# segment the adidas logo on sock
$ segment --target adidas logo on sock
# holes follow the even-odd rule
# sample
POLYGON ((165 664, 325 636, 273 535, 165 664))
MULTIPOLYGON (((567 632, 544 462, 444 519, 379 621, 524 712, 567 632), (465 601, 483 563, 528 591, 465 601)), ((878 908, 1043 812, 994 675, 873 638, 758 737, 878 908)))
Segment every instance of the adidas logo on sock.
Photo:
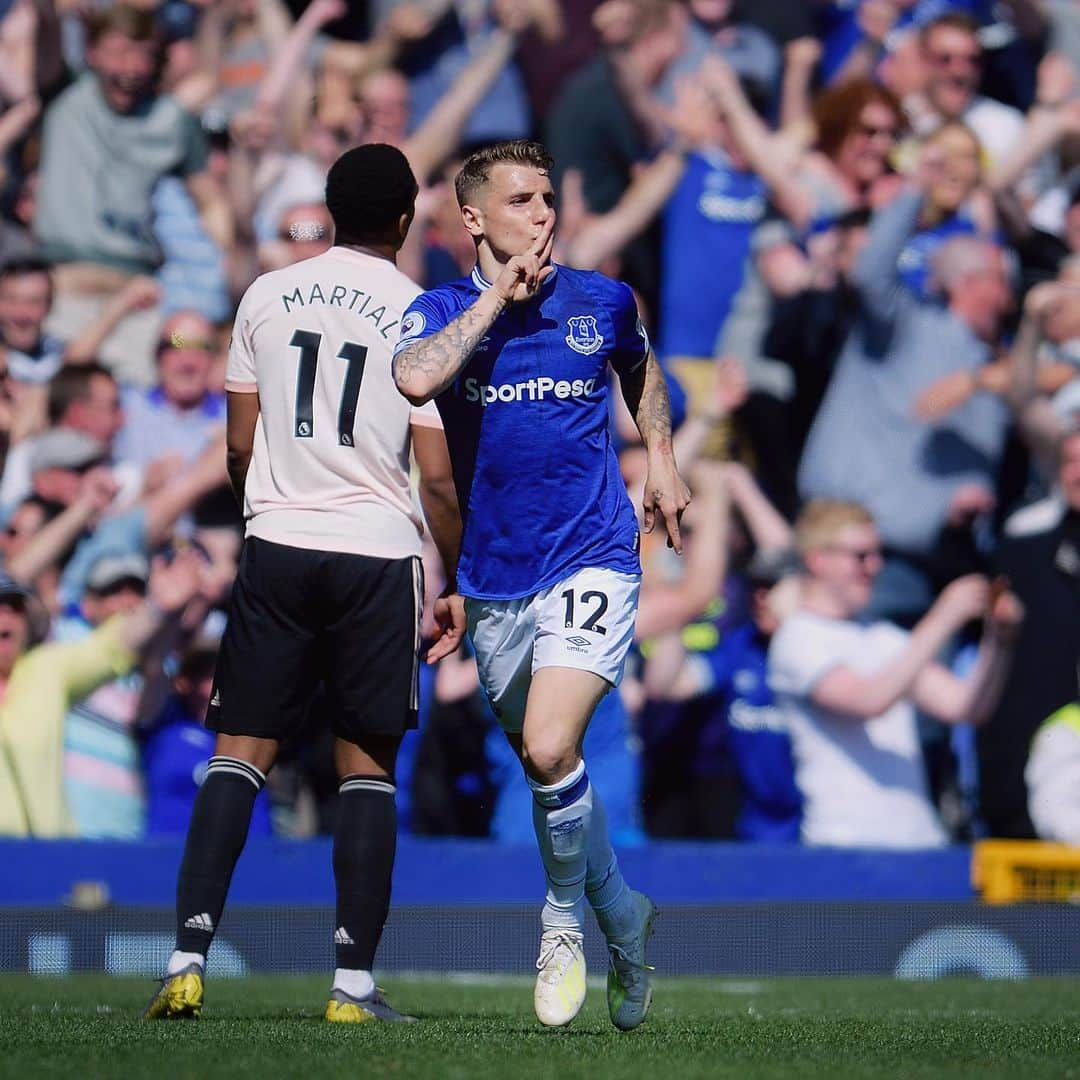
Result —
POLYGON ((354 945, 355 943, 344 927, 339 927, 336 931, 334 937, 334 941, 336 945, 354 945))
POLYGON ((187 919, 183 925, 187 928, 199 930, 209 933, 213 933, 214 925, 208 913, 201 913, 193 916, 187 919))

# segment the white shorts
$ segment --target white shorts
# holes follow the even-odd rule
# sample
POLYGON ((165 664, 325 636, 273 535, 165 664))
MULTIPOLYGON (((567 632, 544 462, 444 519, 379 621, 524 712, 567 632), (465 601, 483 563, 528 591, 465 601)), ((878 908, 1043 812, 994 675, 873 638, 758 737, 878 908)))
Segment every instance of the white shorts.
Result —
POLYGON ((521 731, 532 674, 544 667, 564 667, 590 671, 616 686, 620 683, 634 631, 641 576, 599 568, 584 568, 561 582, 528 597, 511 600, 465 600, 469 633, 475 650, 481 684, 505 731, 521 731))

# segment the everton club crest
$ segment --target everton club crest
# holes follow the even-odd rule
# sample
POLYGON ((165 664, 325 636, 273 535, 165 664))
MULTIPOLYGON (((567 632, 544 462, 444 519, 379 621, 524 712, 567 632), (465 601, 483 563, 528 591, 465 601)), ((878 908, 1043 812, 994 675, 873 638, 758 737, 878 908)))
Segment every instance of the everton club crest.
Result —
POLYGON ((582 315, 572 317, 567 320, 568 332, 565 339, 566 343, 575 351, 583 355, 590 355, 596 352, 604 344, 604 339, 597 329, 595 316, 582 315))

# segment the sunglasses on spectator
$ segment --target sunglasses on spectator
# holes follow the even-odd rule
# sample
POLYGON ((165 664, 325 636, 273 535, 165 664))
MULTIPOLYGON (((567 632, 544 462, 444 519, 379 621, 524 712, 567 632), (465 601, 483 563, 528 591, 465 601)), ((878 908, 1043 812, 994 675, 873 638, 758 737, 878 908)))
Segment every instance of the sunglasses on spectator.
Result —
POLYGON ((858 549, 844 547, 840 545, 827 545, 824 550, 834 553, 845 555, 861 565, 865 565, 869 562, 882 559, 882 549, 878 547, 858 549))
POLYGON ((867 138, 886 137, 891 140, 896 138, 898 134, 898 128, 894 126, 879 126, 860 122, 858 126, 858 132, 867 138))
POLYGON ((978 51, 970 52, 954 52, 943 51, 930 53, 931 58, 936 65, 943 67, 951 66, 955 62, 960 62, 972 66, 979 66, 982 62, 982 53, 978 51))
POLYGON ((215 346, 212 341, 201 339, 189 339, 178 336, 172 339, 160 339, 157 345, 157 350, 159 354, 165 351, 212 351, 215 346))

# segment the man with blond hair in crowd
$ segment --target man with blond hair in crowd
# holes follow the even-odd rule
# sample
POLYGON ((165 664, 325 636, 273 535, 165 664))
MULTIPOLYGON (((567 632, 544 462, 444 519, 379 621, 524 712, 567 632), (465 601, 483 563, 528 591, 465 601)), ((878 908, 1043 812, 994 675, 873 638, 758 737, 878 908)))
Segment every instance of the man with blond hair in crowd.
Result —
POLYGON ((1013 641, 1024 613, 1019 601, 1002 586, 975 574, 951 582, 910 633, 886 622, 861 623, 857 616, 867 605, 882 562, 881 544, 870 512, 856 503, 822 499, 809 502, 796 523, 796 539, 806 568, 800 607, 781 625, 769 649, 769 679, 791 734, 797 782, 804 799, 803 842, 822 846, 911 848, 943 846, 948 840, 929 797, 916 723, 916 708, 947 724, 982 724, 995 706, 1008 669, 1013 641), (982 623, 982 635, 976 660, 966 678, 957 677, 937 659, 957 633, 974 620, 982 623))

